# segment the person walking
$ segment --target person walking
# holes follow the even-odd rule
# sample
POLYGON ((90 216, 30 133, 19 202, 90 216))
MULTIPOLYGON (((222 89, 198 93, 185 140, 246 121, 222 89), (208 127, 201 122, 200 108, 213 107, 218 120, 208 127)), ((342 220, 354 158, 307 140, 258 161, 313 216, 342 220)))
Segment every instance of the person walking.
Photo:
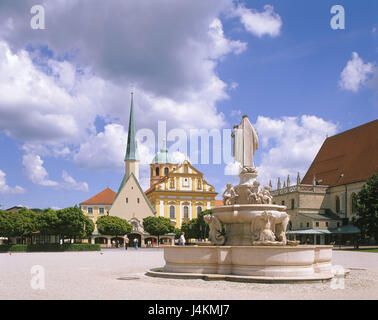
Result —
POLYGON ((127 250, 129 242, 129 239, 126 234, 124 237, 124 242, 125 250, 127 250))
POLYGON ((134 245, 135 249, 138 249, 138 239, 136 238, 134 238, 134 245))
POLYGON ((186 241, 184 236, 184 232, 182 232, 180 237, 179 240, 179 245, 183 245, 184 246, 186 241))

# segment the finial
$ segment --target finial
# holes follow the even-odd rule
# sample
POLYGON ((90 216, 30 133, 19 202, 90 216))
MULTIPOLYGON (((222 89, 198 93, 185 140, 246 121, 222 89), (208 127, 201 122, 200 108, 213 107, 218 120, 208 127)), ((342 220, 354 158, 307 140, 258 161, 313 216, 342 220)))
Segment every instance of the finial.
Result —
POLYGON ((290 175, 288 175, 287 180, 287 187, 291 186, 290 185, 290 175))
POLYGON ((278 177, 277 186, 277 188, 278 190, 282 188, 281 187, 280 177, 278 177))
POLYGON ((300 183, 300 175, 298 171, 297 178, 297 185, 301 184, 300 183))

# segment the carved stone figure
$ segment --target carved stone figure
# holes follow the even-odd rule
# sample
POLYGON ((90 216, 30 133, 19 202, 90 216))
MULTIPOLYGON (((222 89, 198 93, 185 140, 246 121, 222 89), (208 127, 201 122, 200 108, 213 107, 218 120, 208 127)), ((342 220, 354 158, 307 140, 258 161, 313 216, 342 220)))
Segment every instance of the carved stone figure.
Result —
POLYGON ((231 205, 235 204, 238 195, 232 186, 232 184, 227 182, 226 189, 223 194, 223 204, 226 205, 231 205))
POLYGON ((263 196, 263 203, 266 204, 272 204, 273 198, 270 193, 271 188, 270 186, 266 186, 264 187, 263 196))
POLYGON ((209 215, 204 215, 204 220, 209 226, 209 240, 213 243, 217 245, 223 245, 225 242, 225 237, 222 233, 222 225, 218 218, 213 215, 207 214, 209 215))
POLYGON ((271 229, 270 217, 266 215, 265 219, 265 223, 263 229, 260 233, 259 237, 259 241, 260 241, 264 242, 269 241, 273 242, 276 241, 275 236, 272 230, 271 229))
POLYGON ((254 128, 251 124, 246 115, 244 115, 239 126, 235 126, 232 135, 234 139, 233 149, 235 161, 239 163, 242 169, 246 168, 253 168, 254 166, 253 159, 255 152, 258 148, 258 138, 257 133, 254 128))

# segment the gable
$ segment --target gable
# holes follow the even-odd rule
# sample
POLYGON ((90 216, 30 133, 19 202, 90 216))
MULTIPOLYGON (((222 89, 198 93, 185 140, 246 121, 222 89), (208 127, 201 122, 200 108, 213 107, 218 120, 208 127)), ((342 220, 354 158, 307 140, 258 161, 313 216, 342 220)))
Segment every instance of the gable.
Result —
POLYGON ((154 215, 156 211, 141 188, 139 183, 132 173, 128 178, 124 177, 122 181, 116 197, 112 204, 112 206, 109 211, 109 215, 117 216, 129 220, 133 218, 136 218, 142 221, 146 217, 154 215))

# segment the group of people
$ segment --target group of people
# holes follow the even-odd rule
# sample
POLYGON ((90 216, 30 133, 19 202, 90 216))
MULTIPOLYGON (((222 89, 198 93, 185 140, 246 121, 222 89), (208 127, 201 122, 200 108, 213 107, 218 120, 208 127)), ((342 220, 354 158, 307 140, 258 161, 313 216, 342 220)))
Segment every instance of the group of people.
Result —
MULTIPOLYGON (((184 232, 182 232, 178 242, 179 245, 185 245, 186 240, 184 234, 184 232)), ((127 235, 125 235, 124 238, 124 245, 126 251, 127 249, 130 241, 127 235)), ((139 242, 138 238, 134 238, 133 241, 135 250, 136 248, 137 250, 139 246, 139 242)), ((147 246, 150 247, 154 247, 155 241, 153 237, 152 239, 148 241, 147 246)))

